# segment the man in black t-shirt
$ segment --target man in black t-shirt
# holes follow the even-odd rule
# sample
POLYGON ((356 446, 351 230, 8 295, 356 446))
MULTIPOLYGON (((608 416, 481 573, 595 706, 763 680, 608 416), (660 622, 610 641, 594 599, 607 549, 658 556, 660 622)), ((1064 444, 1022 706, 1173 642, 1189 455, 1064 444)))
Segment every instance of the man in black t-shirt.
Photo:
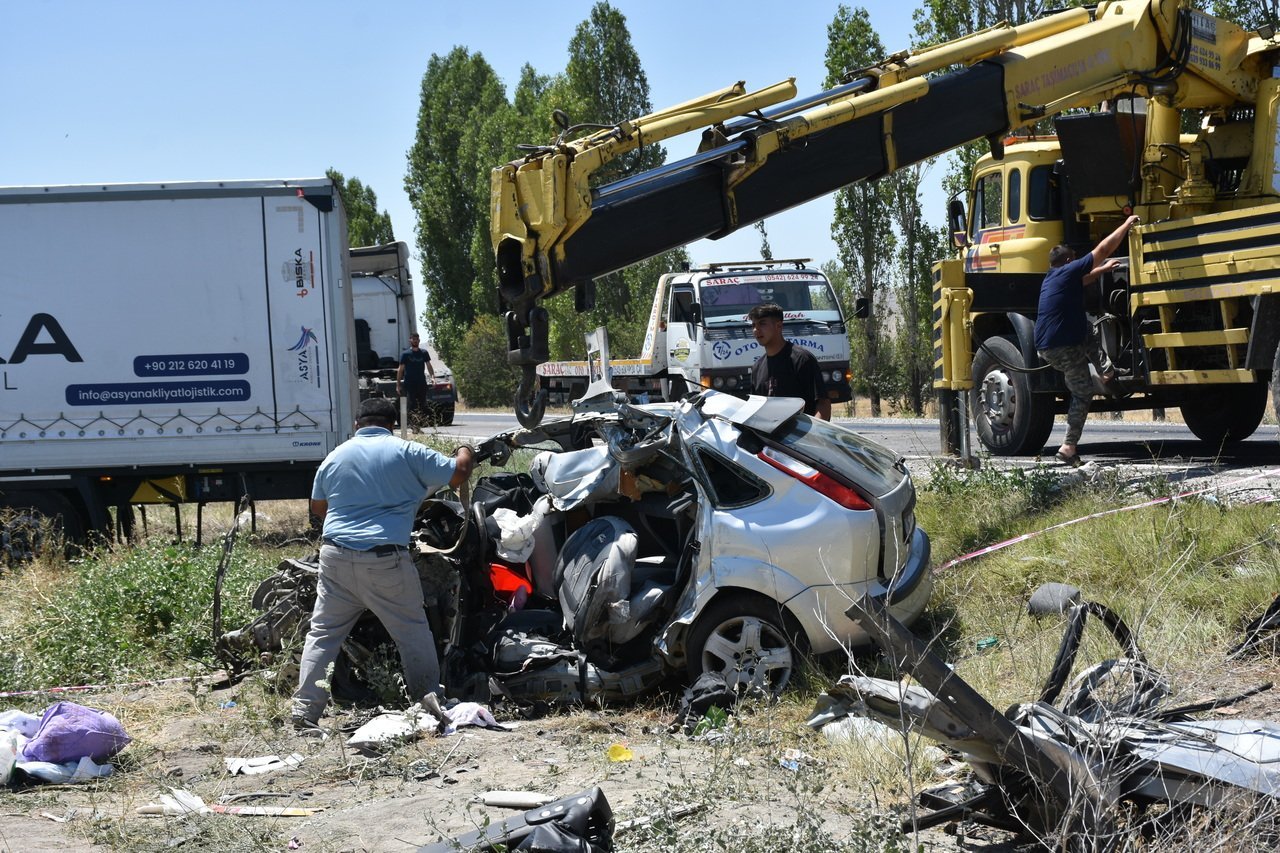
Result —
POLYGON ((796 397, 803 400, 805 413, 830 421, 831 405, 817 360, 809 351, 786 340, 783 334, 783 312, 780 306, 772 303, 765 303, 754 307, 748 314, 754 335, 764 352, 752 368, 752 392, 758 395, 774 397, 796 397))
POLYGON ((404 351, 401 355, 397 372, 397 394, 408 397, 409 411, 421 413, 426 412, 427 376, 434 382, 435 378, 429 354, 426 349, 420 348, 420 337, 417 333, 409 335, 410 348, 404 351))

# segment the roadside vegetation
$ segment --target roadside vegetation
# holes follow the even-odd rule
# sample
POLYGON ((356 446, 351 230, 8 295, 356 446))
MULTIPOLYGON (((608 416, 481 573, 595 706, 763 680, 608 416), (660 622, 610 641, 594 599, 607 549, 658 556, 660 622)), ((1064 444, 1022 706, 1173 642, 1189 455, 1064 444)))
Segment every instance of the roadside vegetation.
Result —
MULTIPOLYGON (((1234 505, 1227 495, 1203 495, 1072 524, 941 571, 931 607, 917 630, 997 709, 1036 698, 1056 652, 1063 624, 1026 615, 1026 599, 1045 580, 1072 584, 1119 613, 1135 631, 1152 664, 1170 678, 1178 702, 1234 693, 1273 678, 1278 667, 1270 656, 1228 663, 1225 652, 1280 588, 1280 522, 1271 504, 1234 505)), ((942 781, 943 752, 920 738, 893 736, 831 742, 802 726, 818 693, 847 670, 894 677, 878 654, 861 650, 847 659, 818 661, 777 704, 749 705, 693 742, 665 734, 676 700, 661 695, 630 708, 569 711, 542 719, 535 743, 512 739, 499 760, 544 758, 549 737, 567 750, 567 761, 548 764, 542 787, 567 794, 589 785, 628 784, 634 793, 617 817, 659 816, 617 843, 627 850, 916 850, 922 839, 900 835, 896 823, 910 815, 913 792, 942 781), (627 739, 652 745, 643 764, 625 767, 601 760, 605 746, 627 739), (732 819, 675 816, 682 805, 732 819), (788 748, 802 751, 789 770, 778 767, 788 748)), ((212 646, 212 583, 222 548, 211 530, 225 531, 232 518, 228 512, 207 525, 204 548, 174 540, 173 526, 153 521, 148 536, 134 547, 102 547, 74 558, 48 557, 0 573, 0 691, 205 675, 218 667, 212 646)), ((1002 469, 990 463, 977 473, 941 466, 918 472, 918 522, 931 534, 937 566, 972 550, 1077 518, 1167 496, 1174 491, 1169 482, 1105 477, 1089 483, 1047 468, 1002 469)), ((137 740, 121 757, 121 773, 90 787, 96 804, 120 797, 133 805, 173 782, 158 772, 175 725, 187 715, 216 713, 224 702, 196 682, 150 701, 144 688, 113 708, 137 740)), ((248 619, 251 590, 284 558, 308 554, 307 520, 300 501, 261 506, 256 534, 243 527, 223 586, 223 625, 236 627, 248 619)), ((453 743, 429 740, 398 749, 370 765, 336 752, 333 765, 308 764, 308 786, 340 785, 364 796, 414 796, 453 743)), ((279 752, 290 678, 275 671, 252 676, 239 686, 235 720, 203 725, 200 736, 226 755, 279 752)), ((286 822, 271 830, 210 819, 202 830, 184 829, 192 849, 279 849, 293 825, 286 822)), ((108 849, 158 849, 173 839, 142 821, 120 817, 77 829, 108 849)), ((1088 630, 1076 669, 1115 655, 1114 641, 1096 628, 1088 630)), ((1244 717, 1280 717, 1280 703, 1262 692, 1243 707, 1244 717)), ((0 794, 4 812, 27 812, 37 791, 0 794)), ((41 694, 6 701, 4 706, 40 710, 53 699, 41 694)), ((1198 830, 1230 839, 1231 832, 1217 824, 1198 830)), ((73 699, 92 705, 102 697, 88 694, 73 699)), ((479 757, 480 772, 496 772, 479 757)))

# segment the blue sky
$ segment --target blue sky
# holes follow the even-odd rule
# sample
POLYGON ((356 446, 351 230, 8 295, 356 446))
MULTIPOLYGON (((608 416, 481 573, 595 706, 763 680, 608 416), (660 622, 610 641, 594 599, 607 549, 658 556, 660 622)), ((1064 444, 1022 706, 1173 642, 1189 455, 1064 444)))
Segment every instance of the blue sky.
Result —
MULTIPOLYGON (((0 58, 0 184, 11 185, 314 177, 330 166, 373 187, 399 238, 413 245, 415 221, 403 189, 407 151, 413 143, 421 79, 430 57, 461 45, 484 55, 511 91, 526 61, 544 74, 562 71, 572 30, 590 13, 591 0, 437 2, 223 1, 214 3, 65 0, 14 0, 0 4, 0 31, 6 35, 0 58)), ((801 96, 821 90, 827 27, 838 5, 831 2, 701 2, 697 0, 612 0, 623 13, 646 72, 655 109, 674 104, 743 79, 752 90, 795 76, 801 96)), ((831 201, 825 197, 766 221, 775 255, 827 261, 835 255, 829 232, 831 201)), ((875 0, 864 5, 888 52, 909 47, 912 4, 875 0)), ((696 262, 758 258, 759 234, 749 227, 722 240, 696 242, 689 249, 696 262)), ((669 160, 692 153, 696 138, 668 142, 669 160)), ((926 195, 929 219, 942 221, 941 195, 926 195)))

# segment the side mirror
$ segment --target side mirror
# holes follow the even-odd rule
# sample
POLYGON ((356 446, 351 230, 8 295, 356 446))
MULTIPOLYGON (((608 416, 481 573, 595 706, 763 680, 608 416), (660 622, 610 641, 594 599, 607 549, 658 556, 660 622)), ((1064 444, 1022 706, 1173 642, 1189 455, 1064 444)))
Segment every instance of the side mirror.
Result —
POLYGON ((868 319, 870 315, 871 304, 870 299, 863 297, 859 297, 855 299, 854 312, 854 317, 858 319, 868 319))
POLYGON ((966 248, 969 244, 967 233, 967 218, 964 203, 960 198, 952 198, 948 205, 948 222, 952 237, 952 241, 956 248, 966 248))
POLYGON ((691 304, 689 310, 690 318, 690 322, 696 325, 701 324, 703 317, 700 303, 695 302, 691 304))

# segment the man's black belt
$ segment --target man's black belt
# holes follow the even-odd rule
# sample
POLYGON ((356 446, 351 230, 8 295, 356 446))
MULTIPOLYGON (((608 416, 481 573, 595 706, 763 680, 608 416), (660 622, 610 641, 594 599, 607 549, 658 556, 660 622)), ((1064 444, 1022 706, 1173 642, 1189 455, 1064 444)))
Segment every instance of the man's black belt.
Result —
POLYGON ((341 548, 350 551, 356 551, 362 553, 371 553, 377 556, 386 556, 394 554, 398 552, 407 550, 407 546, 390 544, 379 545, 369 549, 355 549, 344 546, 328 538, 323 538, 322 543, 329 546, 341 548))

